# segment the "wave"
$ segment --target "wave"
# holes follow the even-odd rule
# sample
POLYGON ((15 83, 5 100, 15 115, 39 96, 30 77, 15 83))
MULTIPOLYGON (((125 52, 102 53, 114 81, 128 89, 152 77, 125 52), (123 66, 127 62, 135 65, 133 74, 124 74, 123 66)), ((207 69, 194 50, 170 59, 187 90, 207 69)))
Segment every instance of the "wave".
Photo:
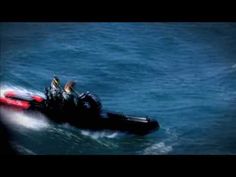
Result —
POLYGON ((236 64, 233 64, 232 67, 234 69, 236 69, 236 64))
POLYGON ((8 123, 10 125, 18 127, 18 128, 21 127, 38 131, 49 127, 50 125, 50 124, 46 117, 39 113, 33 113, 29 114, 24 112, 14 111, 10 109, 5 108, 1 108, 0 110, 0 114, 4 122, 8 123))
POLYGON ((144 148, 143 155, 158 155, 167 154, 172 151, 173 151, 173 147, 171 145, 167 145, 163 142, 159 142, 161 143, 155 143, 145 149, 144 148))
POLYGON ((19 86, 14 85, 9 83, 3 82, 1 83, 0 84, 0 95, 1 97, 5 95, 3 94, 7 91, 11 91, 13 90, 19 93, 23 93, 22 94, 27 92, 28 93, 31 95, 38 95, 44 98, 45 98, 45 97, 44 93, 39 91, 27 88, 26 88, 19 86))
POLYGON ((81 134, 87 136, 88 136, 94 139, 107 138, 115 138, 120 134, 122 134, 117 132, 103 131, 95 131, 81 130, 81 134))
POLYGON ((142 150, 140 153, 144 155, 163 155, 168 154, 174 150, 173 146, 177 145, 178 143, 178 138, 179 136, 175 129, 175 128, 166 127, 162 127, 164 134, 161 136, 164 137, 164 141, 159 142, 155 142, 155 141, 149 144, 149 146, 142 150))
MULTIPOLYGON (((49 122, 46 117, 39 113, 26 113, 22 111, 15 111, 11 109, 7 108, 1 108, 0 110, 1 116, 4 120, 12 125, 15 125, 23 127, 30 129, 36 130, 40 130, 44 128, 48 128, 49 126, 49 122)), ((1 83, 0 86, 0 91, 1 89, 0 96, 3 96, 6 91, 14 90, 15 91, 20 93, 24 93, 26 92, 30 94, 35 95, 36 94, 41 96, 44 97, 44 94, 41 92, 34 90, 25 88, 18 86, 13 85, 8 83, 1 83)))
POLYGON ((14 146, 16 150, 17 148, 17 150, 20 154, 29 155, 38 155, 36 153, 21 145, 15 144, 14 146))

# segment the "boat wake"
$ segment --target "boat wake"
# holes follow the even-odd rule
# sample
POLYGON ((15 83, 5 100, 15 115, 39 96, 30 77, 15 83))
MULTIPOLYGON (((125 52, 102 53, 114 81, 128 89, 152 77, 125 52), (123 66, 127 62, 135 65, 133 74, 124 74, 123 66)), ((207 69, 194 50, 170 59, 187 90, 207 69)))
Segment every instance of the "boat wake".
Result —
POLYGON ((173 149, 171 145, 167 145, 163 142, 159 142, 161 143, 156 143, 145 149, 144 148, 143 155, 162 155, 167 154, 173 150, 173 149))
POLYGON ((2 120, 10 125, 14 126, 16 128, 25 128, 35 130, 37 131, 40 130, 47 128, 51 125, 50 124, 46 117, 39 113, 30 114, 22 112, 16 111, 14 111, 10 109, 5 108, 1 108, 0 111, 0 113, 2 120))
POLYGON ((81 134, 85 136, 88 136, 94 139, 109 138, 116 138, 120 133, 121 135, 121 133, 109 131, 95 131, 81 130, 81 134))
POLYGON ((38 95, 44 98, 45 98, 45 96, 43 92, 40 92, 35 90, 29 89, 19 86, 14 85, 7 83, 0 83, 0 96, 3 97, 6 91, 16 91, 16 92, 21 94, 28 93, 31 95, 38 95))
MULTIPOLYGON (((0 111, 1 118, 2 118, 4 122, 6 122, 11 125, 15 126, 19 127, 17 128, 23 127, 28 129, 39 130, 46 128, 47 128, 50 126, 49 122, 46 117, 39 113, 26 113, 22 111, 17 111, 12 109, 6 108, 1 108, 0 111)), ((28 89, 22 87, 4 83, 5 84, 1 83, 0 86, 0 96, 4 96, 4 92, 14 90, 20 93, 24 93, 26 92, 30 94, 35 95, 36 94, 41 96, 44 97, 44 93, 40 92, 34 90, 28 89)))

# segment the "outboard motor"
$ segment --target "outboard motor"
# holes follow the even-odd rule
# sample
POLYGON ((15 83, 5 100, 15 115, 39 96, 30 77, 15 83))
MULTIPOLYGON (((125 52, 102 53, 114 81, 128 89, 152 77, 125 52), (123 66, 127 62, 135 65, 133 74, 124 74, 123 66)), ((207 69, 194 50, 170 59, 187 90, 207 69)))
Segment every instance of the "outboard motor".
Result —
POLYGON ((84 102, 83 103, 86 108, 87 109, 92 112, 95 113, 100 113, 101 109, 102 109, 102 105, 100 99, 96 96, 87 91, 87 92, 81 94, 80 96, 80 100, 84 102))

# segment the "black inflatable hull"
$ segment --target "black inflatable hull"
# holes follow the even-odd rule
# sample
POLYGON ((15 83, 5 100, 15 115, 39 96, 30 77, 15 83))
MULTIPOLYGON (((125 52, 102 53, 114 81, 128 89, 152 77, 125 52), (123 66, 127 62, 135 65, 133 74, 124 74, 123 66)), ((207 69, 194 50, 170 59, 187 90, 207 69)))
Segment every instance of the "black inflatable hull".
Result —
POLYGON ((8 95, 7 98, 1 98, 0 102, 2 106, 15 107, 17 106, 17 109, 21 109, 25 111, 37 111, 42 113, 46 115, 49 119, 58 123, 68 123, 78 128, 91 130, 95 131, 100 130, 111 130, 124 132, 134 134, 141 135, 145 135, 159 129, 159 124, 156 120, 143 117, 139 117, 129 116, 123 114, 104 111, 95 112, 87 111, 70 110, 58 109, 48 109, 45 105, 45 100, 39 97, 35 97, 33 100, 24 98, 26 97, 8 95), (22 103, 19 102, 22 101, 22 103))
POLYGON ((148 119, 149 118, 140 118, 128 116, 126 116, 122 114, 107 112, 102 112, 104 113, 96 117, 85 117, 82 119, 75 120, 77 119, 71 120, 71 124, 81 128, 93 130, 104 130, 104 129, 108 130, 112 130, 125 132, 135 134, 144 135, 150 133, 155 130, 159 129, 159 125, 157 121, 148 119))
POLYGON ((80 114, 76 115, 76 113, 65 114, 60 112, 55 113, 45 112, 43 113, 52 120, 58 123, 68 123, 78 128, 91 130, 95 131, 102 130, 109 130, 120 131, 133 134, 141 135, 145 135, 159 129, 159 125, 158 121, 144 117, 140 117, 128 116, 120 113, 116 113, 104 111, 103 111, 99 114, 80 114))
POLYGON ((159 128, 159 125, 157 121, 146 118, 136 117, 126 116, 121 114, 111 113, 106 113, 106 116, 108 116, 104 118, 103 116, 101 119, 101 128, 102 126, 107 129, 118 130, 130 133, 142 135, 146 135, 146 134, 150 133, 159 128))

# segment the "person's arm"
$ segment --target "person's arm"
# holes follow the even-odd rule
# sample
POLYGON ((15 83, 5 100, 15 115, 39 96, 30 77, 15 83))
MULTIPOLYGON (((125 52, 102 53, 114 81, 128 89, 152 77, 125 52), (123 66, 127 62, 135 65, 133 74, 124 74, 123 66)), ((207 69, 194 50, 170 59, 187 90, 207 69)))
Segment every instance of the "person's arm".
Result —
POLYGON ((51 97, 51 91, 50 93, 51 86, 47 87, 45 87, 45 94, 47 99, 50 99, 51 97))

